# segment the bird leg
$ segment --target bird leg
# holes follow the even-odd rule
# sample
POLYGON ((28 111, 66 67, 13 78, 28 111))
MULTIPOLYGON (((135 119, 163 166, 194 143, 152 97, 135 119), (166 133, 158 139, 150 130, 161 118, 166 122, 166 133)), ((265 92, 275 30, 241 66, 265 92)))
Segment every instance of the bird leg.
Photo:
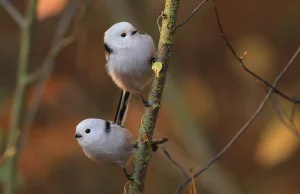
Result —
POLYGON ((131 175, 127 173, 127 171, 125 167, 123 169, 125 175, 128 180, 132 182, 132 181, 135 179, 131 178, 131 175))
POLYGON ((150 103, 146 100, 144 98, 141 92, 142 91, 138 91, 142 99, 142 104, 143 102, 144 106, 148 108, 150 105, 150 103))
POLYGON ((157 61, 156 58, 157 57, 151 57, 150 59, 151 65, 157 61))

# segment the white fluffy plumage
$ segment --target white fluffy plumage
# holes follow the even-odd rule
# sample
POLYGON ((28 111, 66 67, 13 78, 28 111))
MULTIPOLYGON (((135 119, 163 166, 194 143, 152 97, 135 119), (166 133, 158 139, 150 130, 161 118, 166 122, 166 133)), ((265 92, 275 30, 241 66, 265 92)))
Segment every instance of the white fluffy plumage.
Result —
POLYGON ((99 162, 104 162, 113 163, 117 164, 123 168, 125 167, 128 160, 135 150, 134 146, 134 142, 132 134, 129 130, 111 122, 100 119, 90 118, 82 121, 76 126, 76 130, 75 137, 82 148, 86 156, 94 161, 99 162))
MULTIPOLYGON (((100 119, 90 118, 82 121, 76 126, 75 138, 76 138, 84 153, 87 157, 96 162, 101 162, 114 163, 122 167, 126 177, 130 180, 133 180, 127 172, 125 168, 135 152, 138 145, 133 138, 132 134, 129 130, 118 125, 110 121, 100 119)), ((169 140, 166 138, 153 140, 151 143, 152 150, 155 151, 158 149, 158 145, 169 140)))
POLYGON ((152 71, 151 66, 151 60, 155 55, 156 49, 154 43, 150 35, 144 34, 144 35, 139 33, 134 26, 127 22, 120 22, 115 24, 106 31, 104 35, 104 43, 106 51, 105 52, 107 62, 106 66, 109 74, 118 87, 129 92, 134 93, 140 92, 151 80, 151 75, 152 71))

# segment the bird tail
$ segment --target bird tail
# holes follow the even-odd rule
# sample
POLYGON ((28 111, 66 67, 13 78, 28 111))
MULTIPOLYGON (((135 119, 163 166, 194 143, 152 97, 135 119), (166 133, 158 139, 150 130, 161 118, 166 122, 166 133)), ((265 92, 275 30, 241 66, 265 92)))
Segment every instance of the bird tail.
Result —
POLYGON ((131 93, 125 90, 123 90, 121 94, 121 95, 118 106, 115 117, 114 122, 119 125, 123 127, 124 124, 126 120, 127 113, 130 100, 131 96, 131 93))

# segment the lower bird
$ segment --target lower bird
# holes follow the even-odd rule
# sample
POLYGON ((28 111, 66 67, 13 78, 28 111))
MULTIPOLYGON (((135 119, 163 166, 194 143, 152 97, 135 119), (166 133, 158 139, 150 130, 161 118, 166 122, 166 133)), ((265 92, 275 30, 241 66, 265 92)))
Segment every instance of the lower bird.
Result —
MULTIPOLYGON (((75 137, 82 148, 85 155, 92 160, 98 162, 105 162, 114 163, 120 166, 124 171, 126 178, 132 181, 133 180, 127 172, 125 168, 129 160, 134 153, 137 147, 137 144, 133 137, 132 133, 128 129, 124 128, 119 125, 112 122, 100 119, 90 118, 82 121, 76 126, 76 130, 75 137)), ((152 150, 156 152, 158 144, 162 144, 168 140, 167 138, 161 138, 163 139, 153 140, 151 143, 152 150)))

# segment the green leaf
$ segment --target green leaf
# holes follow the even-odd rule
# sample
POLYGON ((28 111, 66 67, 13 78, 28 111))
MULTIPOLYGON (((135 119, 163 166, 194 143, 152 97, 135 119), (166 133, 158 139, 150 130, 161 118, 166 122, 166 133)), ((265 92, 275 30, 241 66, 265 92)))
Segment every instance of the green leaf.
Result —
POLYGON ((159 78, 159 74, 162 68, 162 63, 160 62, 155 62, 154 64, 153 62, 152 69, 154 72, 156 77, 159 78))

